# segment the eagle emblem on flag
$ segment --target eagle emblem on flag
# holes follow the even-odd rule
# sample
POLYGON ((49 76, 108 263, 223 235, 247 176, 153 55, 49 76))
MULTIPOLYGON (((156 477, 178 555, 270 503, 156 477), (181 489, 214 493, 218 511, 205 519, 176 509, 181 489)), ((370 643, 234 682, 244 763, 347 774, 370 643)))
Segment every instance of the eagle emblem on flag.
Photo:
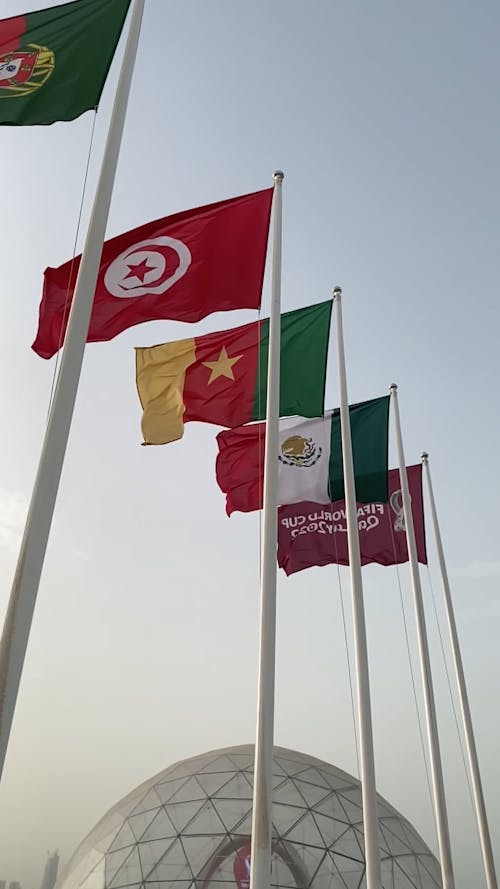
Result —
POLYGON ((55 67, 55 54, 46 47, 30 44, 26 49, 0 54, 0 98, 10 98, 25 95, 43 86, 52 73, 55 67))
POLYGON ((312 438, 306 438, 296 434, 288 437, 282 444, 280 449, 279 460, 286 465, 308 467, 314 465, 319 459, 323 450, 315 443, 312 438))

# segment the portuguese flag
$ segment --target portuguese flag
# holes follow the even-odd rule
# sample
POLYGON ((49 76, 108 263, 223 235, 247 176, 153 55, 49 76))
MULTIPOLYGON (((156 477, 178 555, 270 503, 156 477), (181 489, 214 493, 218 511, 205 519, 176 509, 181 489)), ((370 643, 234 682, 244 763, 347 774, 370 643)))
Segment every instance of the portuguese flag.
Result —
MULTIPOLYGON (((136 377, 139 396, 143 409, 142 430, 145 444, 165 444, 182 438, 184 422, 195 420, 230 427, 265 418, 269 335, 269 320, 265 319, 233 329, 147 348, 136 348, 136 377)), ((283 314, 281 320, 280 416, 298 415, 310 417, 323 415, 327 355, 332 304, 330 300, 313 306, 283 314)))
POLYGON ((97 107, 131 0, 75 0, 68 3, 0 21, 0 124, 19 125, 50 124, 74 119, 90 109, 97 107))

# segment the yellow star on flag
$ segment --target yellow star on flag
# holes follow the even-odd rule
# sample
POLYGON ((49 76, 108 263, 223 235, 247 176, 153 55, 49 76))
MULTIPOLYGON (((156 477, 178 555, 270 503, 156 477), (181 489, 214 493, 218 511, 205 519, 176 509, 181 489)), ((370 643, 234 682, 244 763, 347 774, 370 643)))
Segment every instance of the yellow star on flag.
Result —
POLYGON ((221 349, 218 359, 215 361, 206 361, 201 363, 212 371, 208 381, 208 385, 221 376, 223 376, 233 381, 235 380, 233 372, 232 366, 244 356, 241 355, 230 358, 227 353, 226 347, 224 345, 221 349))

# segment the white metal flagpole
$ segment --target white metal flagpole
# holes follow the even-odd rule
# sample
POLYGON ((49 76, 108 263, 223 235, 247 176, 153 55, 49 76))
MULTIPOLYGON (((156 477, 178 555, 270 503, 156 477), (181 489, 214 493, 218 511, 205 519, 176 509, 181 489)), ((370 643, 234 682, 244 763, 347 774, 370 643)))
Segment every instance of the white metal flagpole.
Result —
POLYGON ((423 687, 427 726, 434 802, 442 880, 442 889, 454 889, 455 884, 453 872, 450 841, 438 731, 427 634, 422 592, 419 573, 415 535, 402 437, 396 384, 392 384, 390 390, 394 413, 400 478, 408 551, 412 582, 423 687))
POLYGON ((132 15, 91 217, 70 311, 64 349, 22 541, 0 644, 0 779, 3 770, 35 605, 64 459, 79 381, 114 182, 145 0, 134 0, 132 15))
POLYGON ((264 464, 263 525, 261 573, 260 636, 257 722, 255 754, 252 823, 250 889, 269 889, 271 872, 272 828, 272 766, 274 731, 275 662, 277 546, 277 507, 280 373, 282 202, 282 182, 285 174, 277 170, 274 175, 272 280, 267 391, 267 414, 264 464))
POLYGON ((374 756, 367 645, 356 499, 349 411, 343 336, 341 301, 342 290, 337 286, 333 291, 336 315, 341 428, 345 500, 353 615, 359 727, 360 758, 366 869, 366 889, 381 889, 381 875, 374 756))
POLYGON ((467 691, 456 622, 441 537, 432 485, 429 465, 428 454, 424 452, 421 457, 427 481, 432 518, 441 575, 442 586, 452 647, 464 727, 478 827, 487 885, 488 889, 499 889, 497 880, 480 773, 479 764, 467 691))

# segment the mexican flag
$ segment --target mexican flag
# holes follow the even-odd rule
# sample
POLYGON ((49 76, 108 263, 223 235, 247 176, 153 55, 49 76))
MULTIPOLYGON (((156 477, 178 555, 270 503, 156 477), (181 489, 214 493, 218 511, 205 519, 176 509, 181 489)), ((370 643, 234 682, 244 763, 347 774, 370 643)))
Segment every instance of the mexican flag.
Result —
POLYGON ((73 0, 75 1, 35 12, 0 20, 0 125, 30 125, 72 120, 90 109, 97 107, 131 0, 73 0))
MULTIPOLYGON (((287 418, 280 421, 278 454, 278 504, 283 505, 308 501, 323 504, 343 499, 344 489, 340 419, 340 412, 338 408, 324 416, 311 419, 300 417, 287 418)), ((229 516, 233 511, 248 512, 262 508, 265 440, 265 423, 244 426, 219 433, 217 437, 219 452, 216 463, 216 475, 219 486, 226 495, 226 510, 229 516)), ((388 439, 389 395, 349 406, 356 493, 356 498, 359 503, 386 502, 388 498, 388 439)))
MULTIPOLYGON (((269 320, 265 319, 228 330, 147 348, 136 348, 136 375, 138 392, 143 409, 142 430, 145 444, 164 444, 182 438, 185 423, 193 420, 231 427, 266 417, 266 399, 269 338, 269 320)), ((332 304, 330 300, 316 305, 286 313, 281 316, 280 415, 318 416, 323 414, 327 355, 332 304)))

